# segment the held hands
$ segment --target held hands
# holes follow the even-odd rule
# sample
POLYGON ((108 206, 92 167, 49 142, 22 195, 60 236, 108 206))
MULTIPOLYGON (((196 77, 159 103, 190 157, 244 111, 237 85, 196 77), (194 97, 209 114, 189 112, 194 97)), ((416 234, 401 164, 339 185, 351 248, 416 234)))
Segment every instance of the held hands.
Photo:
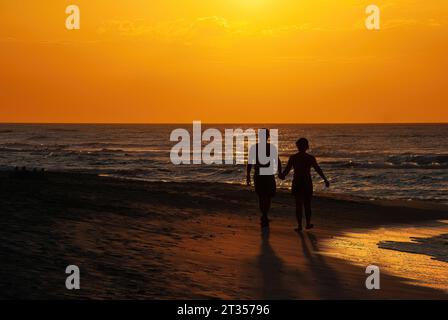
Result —
POLYGON ((324 181, 326 188, 329 188, 330 186, 330 182, 327 180, 324 181))

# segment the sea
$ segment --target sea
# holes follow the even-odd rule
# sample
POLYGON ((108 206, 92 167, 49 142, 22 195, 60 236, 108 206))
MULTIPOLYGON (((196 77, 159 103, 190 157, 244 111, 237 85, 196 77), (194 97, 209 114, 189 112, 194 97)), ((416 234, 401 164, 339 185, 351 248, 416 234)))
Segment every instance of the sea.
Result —
MULTIPOLYGON (((448 124, 316 124, 215 124, 203 125, 202 129, 215 128, 222 132, 226 129, 270 128, 279 130, 279 152, 284 166, 290 156, 296 152, 295 141, 304 136, 310 141, 310 153, 315 156, 331 182, 331 189, 325 189, 321 180, 315 173, 315 190, 370 199, 424 200, 448 204, 448 124)), ((41 168, 51 171, 64 171, 94 173, 129 179, 135 179, 160 182, 203 182, 245 184, 245 165, 174 165, 170 159, 170 150, 176 143, 169 140, 173 130, 182 128, 192 132, 192 124, 147 125, 95 124, 0 124, 0 170, 12 170, 16 167, 41 168)), ((279 188, 290 188, 291 174, 287 181, 278 181, 279 188)))

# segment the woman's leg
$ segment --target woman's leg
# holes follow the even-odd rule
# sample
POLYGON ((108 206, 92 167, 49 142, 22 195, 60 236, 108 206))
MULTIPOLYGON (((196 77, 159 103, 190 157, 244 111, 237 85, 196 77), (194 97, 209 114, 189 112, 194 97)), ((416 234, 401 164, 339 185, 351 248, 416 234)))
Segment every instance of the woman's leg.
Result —
POLYGON ((296 216, 298 224, 298 227, 299 231, 302 230, 302 223, 303 205, 303 200, 302 196, 298 195, 296 195, 296 216))
POLYGON ((305 196, 304 199, 304 207, 306 219, 307 229, 309 229, 313 227, 313 226, 311 223, 312 210, 311 209, 311 201, 312 197, 311 195, 309 196, 305 196))

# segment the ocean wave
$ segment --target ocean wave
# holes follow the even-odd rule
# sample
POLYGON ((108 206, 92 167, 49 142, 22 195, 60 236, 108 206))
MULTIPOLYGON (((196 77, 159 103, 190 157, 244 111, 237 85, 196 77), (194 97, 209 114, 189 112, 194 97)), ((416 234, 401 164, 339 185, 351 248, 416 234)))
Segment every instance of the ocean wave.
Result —
POLYGON ((53 138, 53 137, 47 135, 43 135, 42 134, 38 135, 33 135, 29 137, 28 137, 24 140, 31 141, 38 141, 45 140, 53 138))
POLYGON ((58 128, 54 128, 46 130, 49 132, 69 132, 67 133, 74 132, 78 132, 81 130, 74 129, 58 128))
POLYGON ((375 154, 370 155, 362 154, 342 154, 344 155, 327 154, 326 157, 322 156, 319 157, 319 162, 328 166, 329 167, 347 167, 387 169, 387 168, 408 169, 441 169, 448 168, 448 155, 444 154, 416 154, 404 153, 402 154, 389 155, 375 154))
POLYGON ((87 142, 83 143, 79 143, 71 144, 72 147, 83 148, 96 148, 100 149, 117 148, 146 148, 150 147, 149 144, 133 143, 125 143, 105 142, 87 142))
POLYGON ((21 152, 25 153, 44 152, 51 152, 60 151, 65 149, 69 146, 67 145, 58 144, 50 145, 27 144, 25 143, 7 143, 3 144, 0 144, 0 151, 7 152, 21 152))
POLYGON ((431 163, 406 162, 396 163, 388 161, 382 162, 363 162, 351 160, 347 162, 334 162, 330 165, 335 167, 350 168, 354 168, 377 169, 444 169, 448 168, 448 163, 431 162, 431 163))
POLYGON ((448 155, 442 154, 429 154, 421 155, 407 154, 403 154, 401 155, 396 155, 390 156, 389 155, 388 160, 393 163, 415 163, 419 165, 432 164, 436 164, 436 163, 444 165, 444 164, 448 164, 448 155))

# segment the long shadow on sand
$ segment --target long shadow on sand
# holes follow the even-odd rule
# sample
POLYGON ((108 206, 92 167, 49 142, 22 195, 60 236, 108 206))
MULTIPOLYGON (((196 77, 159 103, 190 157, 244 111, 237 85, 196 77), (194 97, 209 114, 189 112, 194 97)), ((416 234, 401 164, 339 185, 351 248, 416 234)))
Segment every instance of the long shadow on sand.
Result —
POLYGON ((316 289, 320 299, 344 298, 343 293, 339 291, 335 291, 334 288, 341 288, 339 277, 337 272, 325 261, 325 257, 318 253, 318 240, 316 236, 308 231, 305 235, 302 231, 299 235, 302 251, 312 277, 320 280, 316 282, 316 289))
POLYGON ((259 268, 261 272, 262 282, 262 299, 280 299, 291 296, 291 292, 284 286, 282 278, 283 269, 284 267, 282 259, 279 258, 271 246, 269 239, 270 235, 270 231, 269 226, 261 229, 261 250, 259 255, 257 258, 259 268))

